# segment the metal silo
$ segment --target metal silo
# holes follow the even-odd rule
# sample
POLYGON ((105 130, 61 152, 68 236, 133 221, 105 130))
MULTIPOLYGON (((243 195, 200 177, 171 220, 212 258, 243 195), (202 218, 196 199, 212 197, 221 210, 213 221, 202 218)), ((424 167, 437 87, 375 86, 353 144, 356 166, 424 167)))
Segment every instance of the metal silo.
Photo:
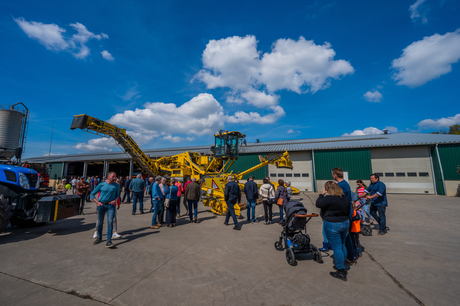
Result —
POLYGON ((16 150, 20 151, 19 155, 23 152, 24 142, 26 132, 28 111, 26 107, 21 102, 10 106, 0 106, 0 158, 11 159, 15 154, 16 150), (16 107, 20 104, 23 106, 21 107, 16 107))

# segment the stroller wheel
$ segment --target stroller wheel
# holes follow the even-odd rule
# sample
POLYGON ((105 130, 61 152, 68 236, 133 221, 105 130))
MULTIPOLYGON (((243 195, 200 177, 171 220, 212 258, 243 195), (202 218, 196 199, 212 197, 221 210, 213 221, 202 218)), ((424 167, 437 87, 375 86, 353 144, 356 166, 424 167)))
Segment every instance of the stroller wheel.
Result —
POLYGON ((291 266, 295 266, 297 265, 297 261, 296 261, 294 252, 291 248, 287 248, 286 251, 286 259, 289 265, 290 264, 291 266))
POLYGON ((322 259, 322 255, 318 248, 316 246, 312 245, 311 246, 312 250, 312 254, 313 260, 317 262, 318 263, 323 263, 322 259))
POLYGON ((282 245, 281 241, 276 241, 274 244, 276 250, 281 251, 284 249, 282 245))

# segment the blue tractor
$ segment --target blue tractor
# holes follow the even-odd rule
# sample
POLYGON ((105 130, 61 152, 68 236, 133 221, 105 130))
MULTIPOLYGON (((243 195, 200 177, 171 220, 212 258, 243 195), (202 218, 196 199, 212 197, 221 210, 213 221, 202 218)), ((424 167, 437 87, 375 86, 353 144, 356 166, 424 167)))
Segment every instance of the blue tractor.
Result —
POLYGON ((78 214, 80 206, 80 196, 76 195, 60 195, 50 187, 40 188, 39 174, 34 170, 28 168, 4 164, 0 164, 0 233, 9 223, 13 226, 22 227, 28 227, 36 224, 63 219, 78 214))

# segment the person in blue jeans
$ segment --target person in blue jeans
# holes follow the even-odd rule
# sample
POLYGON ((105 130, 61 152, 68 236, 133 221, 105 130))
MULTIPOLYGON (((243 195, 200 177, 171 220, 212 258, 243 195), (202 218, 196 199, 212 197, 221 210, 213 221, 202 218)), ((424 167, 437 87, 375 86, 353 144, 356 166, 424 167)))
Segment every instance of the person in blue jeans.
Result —
POLYGON ((250 176, 249 180, 245 183, 244 190, 245 196, 246 194, 247 204, 247 222, 250 223, 256 223, 257 221, 255 218, 255 210, 256 202, 259 196, 257 184, 254 181, 255 177, 254 176, 250 176), (251 216, 251 211, 252 213, 252 219, 251 216))
POLYGON ((153 208, 153 214, 151 224, 151 228, 153 229, 157 229, 161 227, 161 226, 160 219, 159 221, 160 215, 159 214, 162 209, 163 197, 163 193, 160 186, 159 185, 161 181, 161 177, 155 177, 155 182, 152 186, 152 195, 151 200, 153 208))
POLYGON ((187 200, 188 204, 188 210, 189 214, 190 222, 199 223, 197 216, 198 215, 198 211, 197 206, 200 199, 201 193, 201 187, 199 183, 198 185, 196 178, 193 178, 187 185, 184 196, 187 200))
POLYGON ((114 246, 111 240, 113 232, 113 221, 115 213, 115 206, 120 195, 120 188, 116 181, 116 172, 109 172, 107 176, 107 180, 99 185, 92 191, 90 196, 91 200, 97 204, 98 226, 97 231, 97 238, 93 243, 94 245, 102 242, 102 238, 103 222, 106 213, 108 225, 107 232, 107 240, 106 247, 110 248, 114 246), (100 191, 99 198, 96 198, 96 196, 100 191))
POLYGON ((389 229, 386 225, 386 208, 388 205, 386 194, 386 188, 385 184, 380 181, 378 174, 372 174, 370 177, 371 182, 370 186, 363 192, 370 195, 365 197, 367 199, 372 201, 370 209, 370 213, 379 224, 379 230, 378 235, 385 235, 389 229))
POLYGON ((344 195, 342 188, 335 181, 329 181, 325 183, 323 191, 319 196, 316 202, 316 207, 320 208, 321 210, 320 214, 323 220, 325 234, 331 246, 334 253, 335 268, 338 270, 334 272, 330 272, 330 275, 341 280, 346 281, 347 279, 347 272, 345 269, 345 259, 347 255, 346 238, 349 232, 350 224, 349 216, 350 214, 350 206, 348 200, 344 195))
POLYGON ((137 202, 139 201, 139 206, 140 214, 144 214, 143 209, 143 201, 144 193, 146 188, 145 186, 145 182, 142 178, 142 174, 138 174, 136 179, 132 180, 129 186, 130 191, 132 192, 133 198, 133 204, 132 215, 135 215, 136 210, 137 206, 137 202))
POLYGON ((280 199, 284 200, 282 205, 279 205, 280 215, 279 221, 276 223, 280 223, 280 225, 283 221, 284 215, 284 207, 287 203, 287 189, 285 186, 284 180, 280 179, 278 181, 279 186, 276 190, 275 198, 277 202, 280 199))
POLYGON ((224 190, 225 199, 228 209, 225 220, 224 224, 227 225, 231 214, 232 217, 234 222, 234 226, 233 229, 236 230, 240 230, 241 228, 238 223, 235 211, 234 210, 234 205, 238 203, 239 205, 241 202, 241 192, 239 186, 239 184, 233 181, 233 177, 229 176, 227 179, 228 181, 226 185, 225 186, 225 192, 224 190))
POLYGON ((332 171, 332 176, 333 178, 341 188, 343 192, 345 197, 348 199, 350 208, 350 213, 349 217, 350 221, 350 227, 349 234, 346 238, 346 246, 348 255, 346 259, 350 264, 356 264, 356 259, 354 255, 355 253, 350 233, 351 233, 351 220, 353 212, 352 205, 352 196, 350 187, 347 181, 344 180, 343 175, 343 170, 340 168, 333 168, 332 171))

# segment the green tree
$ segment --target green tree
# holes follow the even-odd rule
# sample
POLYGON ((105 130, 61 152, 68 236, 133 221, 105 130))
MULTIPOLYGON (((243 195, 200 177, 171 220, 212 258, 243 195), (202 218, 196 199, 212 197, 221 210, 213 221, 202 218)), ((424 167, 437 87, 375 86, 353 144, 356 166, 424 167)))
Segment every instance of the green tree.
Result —
POLYGON ((449 127, 449 133, 447 134, 453 134, 460 135, 460 125, 456 124, 449 127))
POLYGON ((430 133, 435 134, 451 134, 460 135, 460 126, 459 124, 455 124, 455 125, 450 126, 448 131, 445 129, 441 129, 437 131, 433 132, 430 133))

